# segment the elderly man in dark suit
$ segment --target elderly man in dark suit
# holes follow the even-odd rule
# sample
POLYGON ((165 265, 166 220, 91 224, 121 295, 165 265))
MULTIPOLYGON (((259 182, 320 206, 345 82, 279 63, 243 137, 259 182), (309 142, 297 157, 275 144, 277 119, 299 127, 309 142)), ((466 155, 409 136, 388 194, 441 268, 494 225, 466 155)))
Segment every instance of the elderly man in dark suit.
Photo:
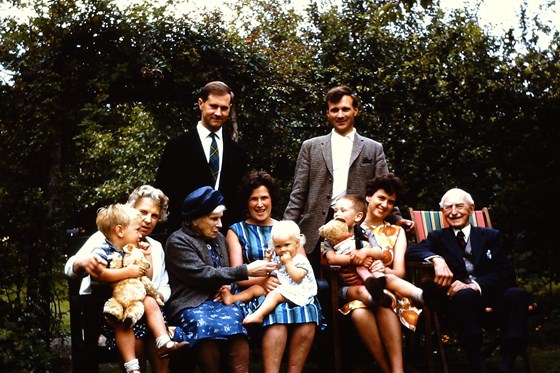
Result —
POLYGON ((228 120, 233 109, 233 102, 234 94, 224 82, 214 81, 203 86, 198 99, 198 105, 201 112, 201 117, 196 127, 170 140, 166 145, 159 166, 155 184, 169 196, 169 211, 168 228, 171 232, 181 228, 181 205, 186 196, 191 192, 202 186, 210 186, 222 193, 227 210, 224 214, 223 223, 224 230, 228 228, 230 224, 242 219, 243 208, 237 195, 238 186, 247 168, 245 151, 240 145, 224 134, 223 127, 228 120))
POLYGON ((431 261, 434 266, 434 282, 423 284, 425 301, 428 305, 432 304, 446 310, 455 322, 459 340, 466 353, 474 372, 486 372, 487 369, 481 355, 482 325, 486 309, 491 307, 501 330, 501 341, 502 361, 499 367, 499 372, 511 372, 516 355, 521 352, 527 342, 527 323, 529 296, 526 291, 515 286, 516 281, 513 266, 507 258, 499 231, 488 228, 472 227, 469 222, 469 217, 474 210, 474 202, 470 194, 460 189, 454 188, 445 193, 440 203, 440 208, 449 227, 431 232, 425 240, 408 248, 406 257, 407 261, 431 261))
MULTIPOLYGON (((333 128, 329 134, 304 141, 297 159, 294 182, 288 205, 284 214, 284 219, 296 221, 306 238, 305 248, 315 269, 319 266, 319 250, 315 250, 319 241, 318 228, 333 217, 332 209, 338 197, 347 194, 357 194, 365 197, 365 185, 368 180, 388 173, 387 164, 382 145, 378 142, 358 134, 354 127, 354 119, 358 115, 359 105, 357 97, 349 87, 340 86, 332 89, 326 94, 327 117, 333 128)), ((409 220, 403 219, 397 209, 393 213, 392 222, 412 228, 413 223, 409 220)))

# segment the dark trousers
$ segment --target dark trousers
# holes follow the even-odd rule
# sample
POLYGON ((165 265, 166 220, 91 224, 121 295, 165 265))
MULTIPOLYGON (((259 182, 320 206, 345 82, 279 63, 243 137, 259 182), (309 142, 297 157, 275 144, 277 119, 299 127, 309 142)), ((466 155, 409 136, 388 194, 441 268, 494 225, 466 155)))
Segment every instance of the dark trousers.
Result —
MULTIPOLYGON (((312 252, 307 254, 308 259, 312 267, 316 278, 323 278, 322 274, 321 263, 321 244, 324 239, 320 238, 312 252)), ((334 212, 332 208, 329 208, 325 221, 325 223, 333 219, 334 215, 334 212)))
POLYGON ((503 356, 508 359, 515 359, 515 355, 526 345, 528 330, 528 315, 529 295, 523 288, 512 287, 493 297, 486 297, 470 289, 461 290, 454 295, 450 302, 450 314, 453 318, 458 332, 459 341, 465 351, 474 370, 485 371, 481 353, 482 335, 482 329, 488 325, 500 328, 500 343, 502 347, 502 351, 513 356, 503 356), (511 346, 519 346, 518 351, 512 351, 511 346), (492 308, 492 313, 486 312, 486 308, 492 308))

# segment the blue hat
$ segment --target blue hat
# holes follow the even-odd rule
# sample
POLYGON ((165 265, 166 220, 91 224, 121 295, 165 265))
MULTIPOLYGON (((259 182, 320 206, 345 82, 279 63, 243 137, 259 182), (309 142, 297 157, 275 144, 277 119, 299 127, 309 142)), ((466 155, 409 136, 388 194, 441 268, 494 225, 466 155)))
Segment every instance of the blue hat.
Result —
POLYGON ((202 216, 209 214, 221 204, 224 198, 220 192, 208 186, 204 186, 195 190, 188 195, 183 202, 181 215, 183 220, 191 221, 202 216))

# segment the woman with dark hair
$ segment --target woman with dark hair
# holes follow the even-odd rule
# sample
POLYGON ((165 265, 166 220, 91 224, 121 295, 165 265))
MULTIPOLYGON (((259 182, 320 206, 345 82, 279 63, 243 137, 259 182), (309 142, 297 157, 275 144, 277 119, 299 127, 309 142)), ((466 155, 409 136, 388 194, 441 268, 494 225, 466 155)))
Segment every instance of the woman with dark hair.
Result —
MULTIPOLYGON (((311 347, 317 325, 322 325, 322 313, 316 297, 312 303, 304 306, 298 306, 288 303, 281 303, 263 321, 262 351, 263 367, 265 372, 279 372, 284 351, 287 345, 289 353, 288 372, 301 372, 311 347)), ((265 259, 271 236, 272 225, 277 221, 271 216, 273 204, 277 199, 278 189, 274 178, 266 172, 253 170, 246 174, 242 180, 242 194, 246 200, 248 212, 248 218, 230 226, 226 236, 229 251, 230 265, 235 266, 265 259)), ((275 289, 280 283, 276 277, 270 275, 266 277, 251 277, 246 280, 238 281, 232 292, 258 284, 268 291, 275 289)), ((253 312, 264 300, 265 296, 260 296, 247 305, 246 312, 253 312)), ((306 255, 300 246, 300 254, 306 255)))
POLYGON ((221 221, 224 209, 222 193, 207 186, 195 190, 185 198, 182 208, 183 227, 171 234, 166 245, 166 261, 171 287, 171 296, 168 304, 168 314, 172 325, 177 325, 174 337, 175 341, 187 341, 193 348, 197 362, 202 372, 220 372, 222 367, 222 353, 226 354, 230 372, 248 372, 249 348, 246 329, 242 326, 243 312, 238 305, 226 305, 221 301, 220 288, 235 281, 245 280, 251 277, 265 276, 276 268, 275 264, 261 260, 229 267, 229 257, 224 236, 220 233, 221 221))
MULTIPOLYGON (((348 303, 342 307, 345 314, 349 314, 364 343, 377 362, 383 372, 403 372, 402 338, 401 323, 410 329, 414 330, 419 310, 411 305, 409 300, 381 289, 381 294, 390 297, 390 307, 384 307, 378 303, 366 304, 361 301, 353 299, 347 299, 348 303)), ((405 255, 407 244, 405 233, 401 227, 386 221, 396 203, 397 198, 401 196, 404 189, 401 180, 393 174, 387 174, 368 181, 366 185, 366 200, 368 204, 366 217, 361 225, 369 242, 374 246, 378 246, 391 250, 393 254, 393 262, 386 267, 381 260, 376 260, 369 266, 370 272, 381 272, 387 275, 403 278, 405 272, 405 255)), ((345 275, 345 280, 348 285, 360 284, 361 280, 357 274, 353 274, 352 278, 345 275)), ((356 265, 363 265, 366 258, 358 249, 356 253, 356 259, 352 263, 356 265)))

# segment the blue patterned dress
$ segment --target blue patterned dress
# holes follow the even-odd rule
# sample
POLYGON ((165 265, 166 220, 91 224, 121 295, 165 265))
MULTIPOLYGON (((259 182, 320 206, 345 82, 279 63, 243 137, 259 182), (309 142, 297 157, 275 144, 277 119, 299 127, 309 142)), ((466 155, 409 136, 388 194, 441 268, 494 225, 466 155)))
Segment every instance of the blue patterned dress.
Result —
MULTIPOLYGON (((244 263, 250 263, 256 260, 261 260, 265 259, 266 251, 269 245, 270 237, 272 226, 262 226, 251 224, 244 221, 233 224, 230 228, 237 236, 242 248, 242 254, 244 263)), ((287 302, 280 303, 273 312, 266 316, 262 325, 267 326, 275 324, 287 324, 314 323, 318 325, 324 330, 325 326, 319 302, 315 296, 313 302, 304 306, 300 306, 287 302)), ((266 296, 261 296, 246 303, 238 302, 246 314, 250 314, 256 310, 264 300, 266 296)), ((241 289, 235 284, 232 287, 232 292, 237 292, 241 289)))

